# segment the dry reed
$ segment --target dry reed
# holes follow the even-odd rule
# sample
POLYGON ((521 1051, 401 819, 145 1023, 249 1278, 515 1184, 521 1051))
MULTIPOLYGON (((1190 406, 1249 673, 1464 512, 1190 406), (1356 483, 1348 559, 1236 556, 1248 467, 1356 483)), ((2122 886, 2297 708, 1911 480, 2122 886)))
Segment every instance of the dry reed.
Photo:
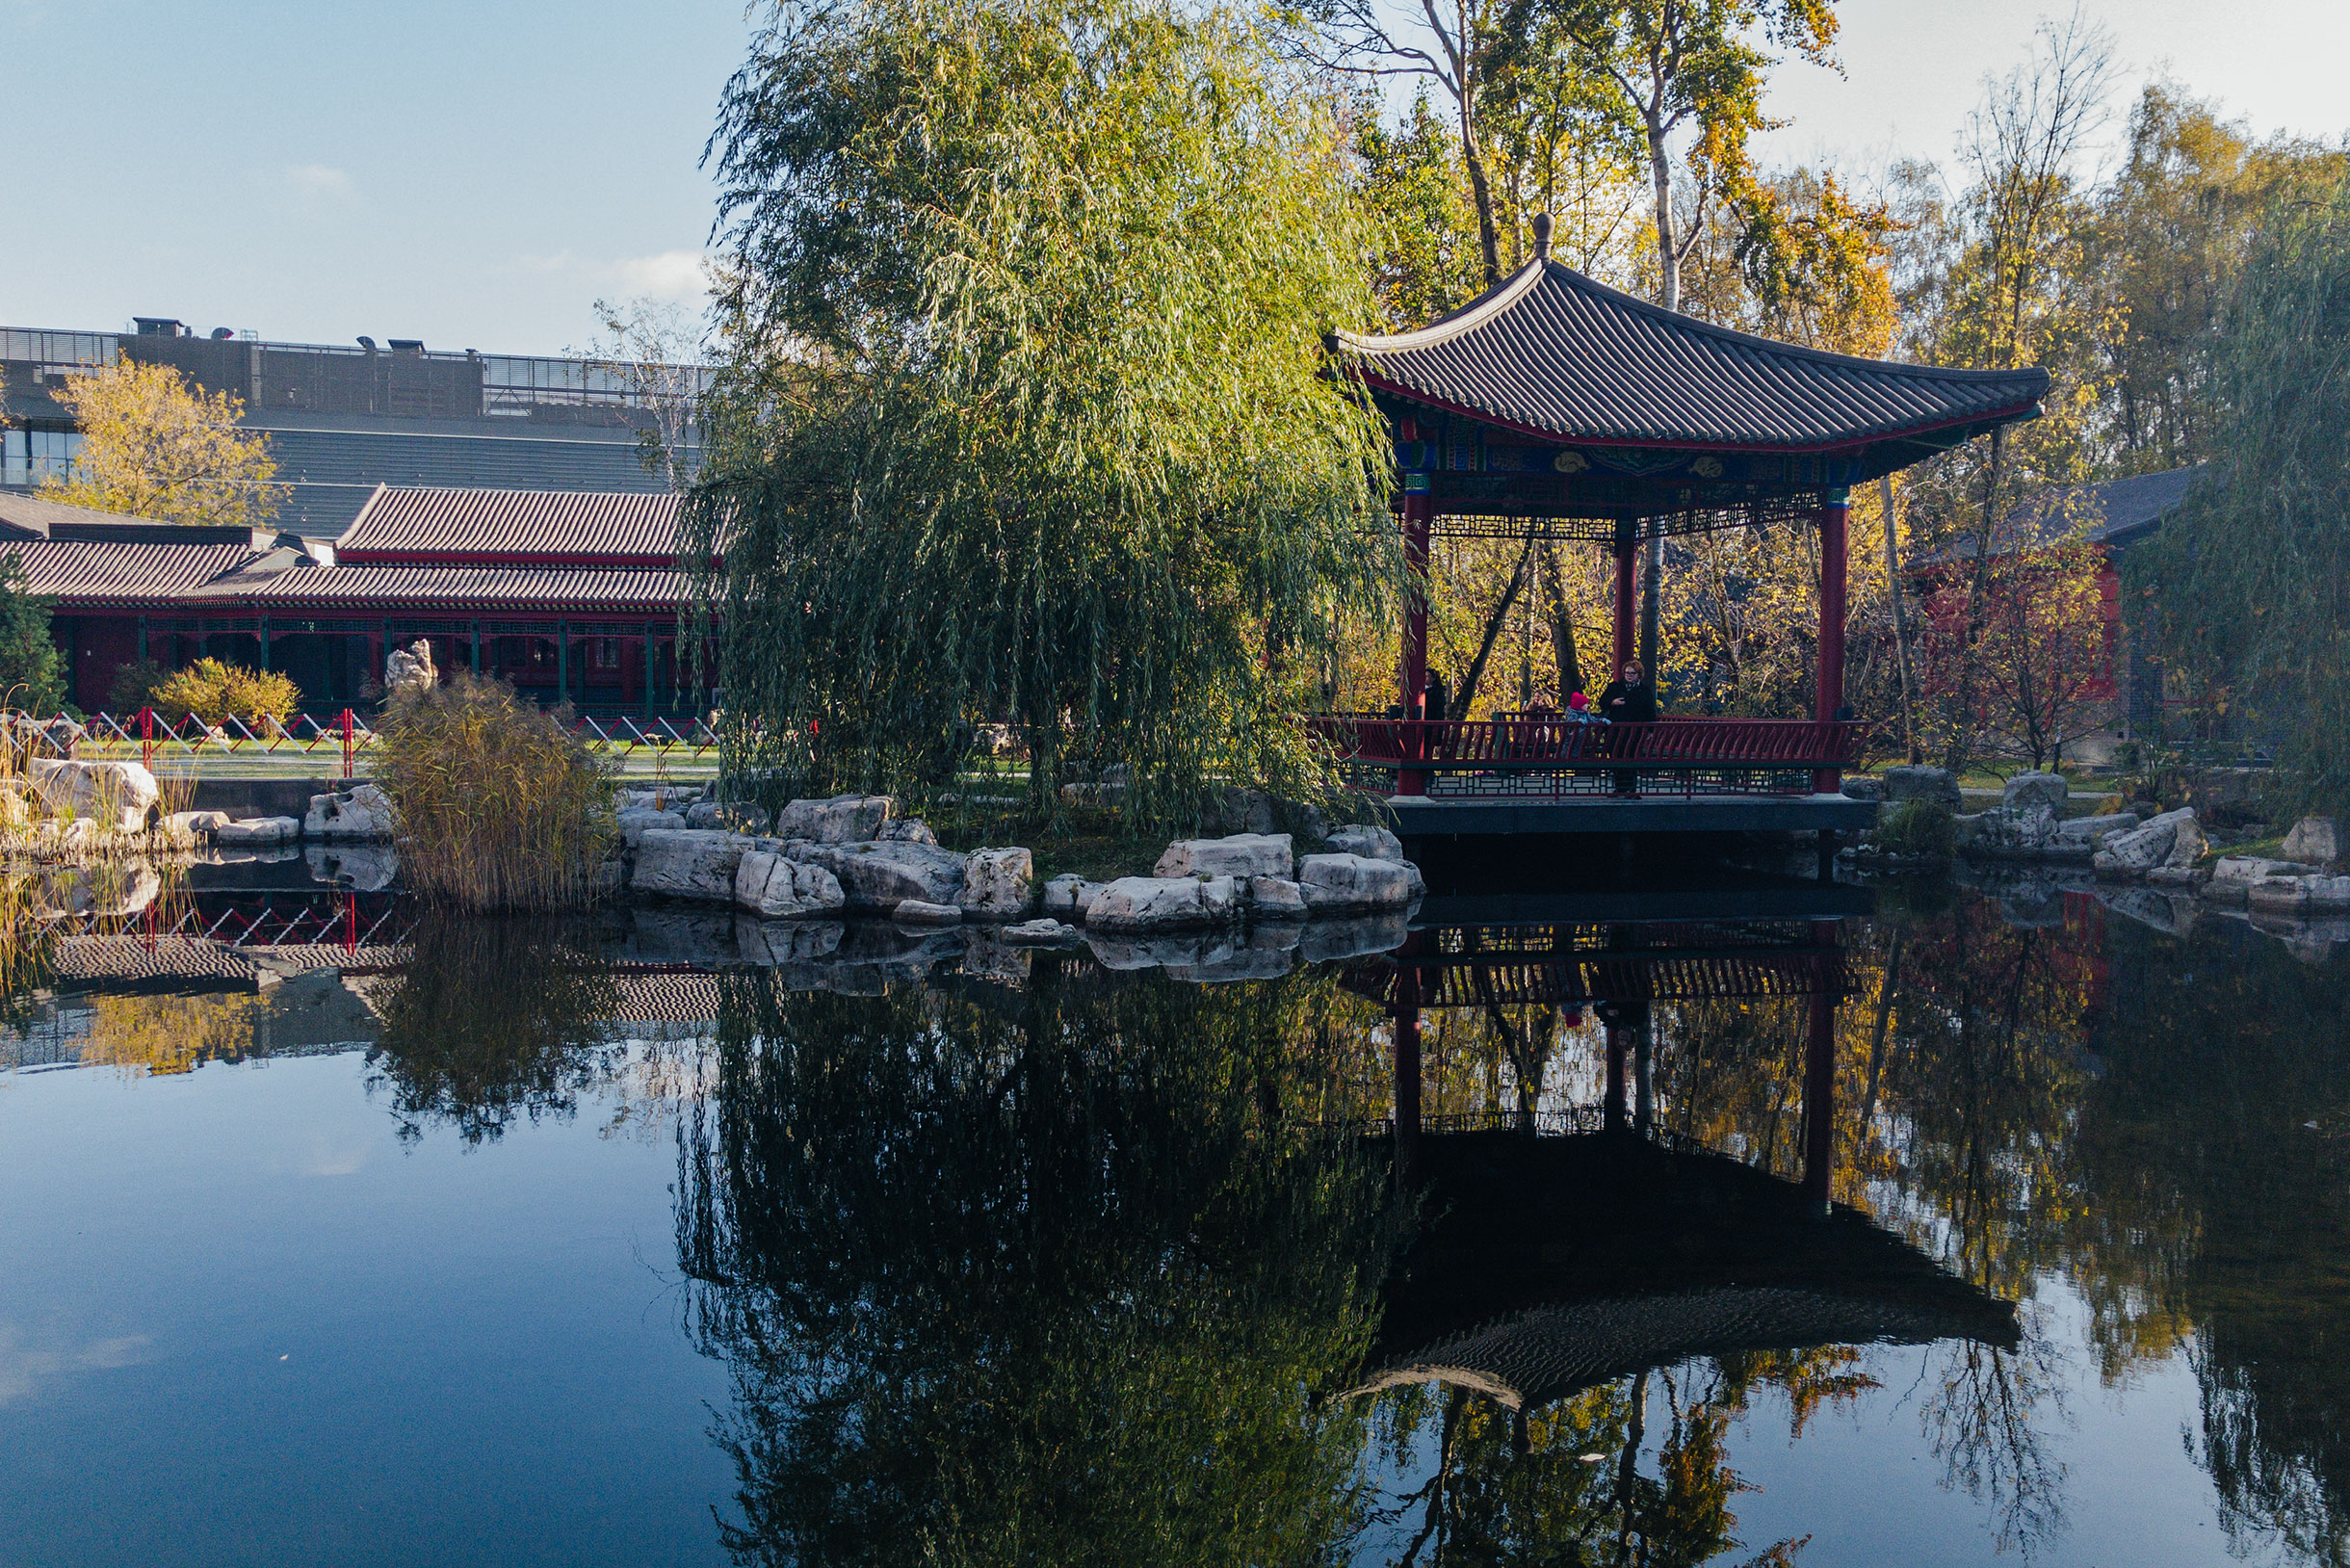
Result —
POLYGON ((435 904, 470 911, 555 911, 584 907, 595 899, 597 871, 613 834, 610 771, 588 748, 507 685, 459 672, 443 685, 397 691, 377 729, 376 778, 397 815, 403 879, 435 904))

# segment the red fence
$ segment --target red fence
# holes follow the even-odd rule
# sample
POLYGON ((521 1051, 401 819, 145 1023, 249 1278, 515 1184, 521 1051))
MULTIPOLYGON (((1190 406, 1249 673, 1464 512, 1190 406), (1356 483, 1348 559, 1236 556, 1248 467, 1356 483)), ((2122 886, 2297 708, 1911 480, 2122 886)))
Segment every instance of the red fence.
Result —
MULTIPOLYGON (((158 756, 195 760, 213 757, 269 755, 336 756, 344 778, 354 776, 354 763, 378 739, 365 717, 350 707, 325 715, 297 715, 283 721, 268 718, 253 724, 233 717, 216 724, 192 716, 173 720, 146 707, 124 715, 94 713, 77 719, 0 711, 0 726, 38 752, 85 757, 127 756, 135 750, 143 764, 152 768, 158 756)), ((572 719, 571 732, 598 750, 628 752, 642 747, 698 758, 717 746, 717 737, 705 720, 688 719, 681 727, 670 720, 582 716, 572 719)))
POLYGON ((1518 717, 1482 720, 1406 720, 1361 715, 1332 715, 1308 719, 1312 731, 1336 750, 1341 764, 1360 771, 1394 773, 1398 795, 1548 797, 1622 792, 1635 784, 1644 792, 1799 794, 1833 785, 1822 780, 1856 762, 1867 726, 1859 722, 1676 717, 1651 724, 1575 723, 1558 717, 1518 717))

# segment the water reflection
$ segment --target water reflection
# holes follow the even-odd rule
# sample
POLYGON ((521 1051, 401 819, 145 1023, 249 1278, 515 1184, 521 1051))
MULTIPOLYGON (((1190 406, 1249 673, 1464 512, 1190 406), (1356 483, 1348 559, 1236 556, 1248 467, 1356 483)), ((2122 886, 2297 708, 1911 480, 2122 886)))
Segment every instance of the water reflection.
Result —
POLYGON ((194 938, 123 929, 41 941, 41 988, 79 1033, 29 1066, 107 1061, 154 1074, 368 1041, 379 1098, 409 1137, 482 1141, 592 1104, 614 1128, 678 1141, 674 1214, 688 1333, 732 1378, 717 1434, 737 1469, 721 1544, 744 1563, 978 1557, 1439 1562, 1795 1562, 1862 1491, 1941 1481, 1983 1534, 1941 1549, 1949 1560, 2097 1554, 2080 1520, 2133 1485, 2204 1496, 2238 1553, 2298 1562, 2350 1562, 2350 971, 2224 917, 2155 930, 2085 889, 1957 890, 1935 883, 1869 899, 1835 888, 1428 906, 1413 928, 1292 957, 1230 938, 1179 953, 1174 970, 1120 968, 1167 954, 1031 954, 979 933, 648 918, 614 927, 395 922, 364 898, 298 915, 202 907, 261 939, 217 960, 194 938), (2158 1458, 2083 1441, 2100 1411, 2172 1378, 2187 1424, 2158 1458), (1757 1494, 1866 1425, 1871 1445, 1818 1516, 1757 1494))
POLYGON ((624 1055, 610 1027, 621 1014, 619 991, 596 932, 585 923, 428 915, 416 924, 405 961, 368 985, 367 1000, 380 1020, 380 1033, 368 1058, 401 1122, 401 1137, 413 1141, 428 1124, 448 1124, 468 1143, 497 1138, 515 1119, 572 1114, 581 1092, 610 1078, 624 1055))
POLYGON ((681 1143, 679 1258, 693 1282, 692 1330, 732 1369, 736 1397, 719 1434, 740 1469, 739 1518, 725 1526, 725 1544, 743 1563, 999 1560, 1315 1561, 1356 1531, 1366 1413, 1337 1398, 1375 1329, 1374 1287, 1398 1220, 1379 1161, 1345 1134, 1350 1002, 1326 983, 1202 987, 1038 959, 1021 989, 985 982, 871 996, 784 993, 763 971, 729 977, 714 1098, 681 1143))

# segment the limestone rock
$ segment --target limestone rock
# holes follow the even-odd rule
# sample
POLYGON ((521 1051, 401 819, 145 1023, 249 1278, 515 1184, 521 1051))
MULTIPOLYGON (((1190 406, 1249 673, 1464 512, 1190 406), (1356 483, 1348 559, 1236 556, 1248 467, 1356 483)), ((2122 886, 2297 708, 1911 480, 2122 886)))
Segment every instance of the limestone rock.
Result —
POLYGON ((789 801, 773 824, 775 835, 790 840, 806 840, 817 844, 835 845, 873 841, 883 825, 896 815, 896 798, 885 796, 844 795, 821 799, 805 798, 789 801))
POLYGON ((237 819, 214 828, 214 843, 223 847, 254 847, 285 844, 300 837, 301 823, 291 817, 237 819))
POLYGON ((1240 905, 1236 883, 1229 875, 1208 877, 1123 877, 1105 885, 1094 898, 1085 915, 1089 929, 1110 933, 1167 930, 1225 925, 1239 917, 1240 905))
POLYGON ((161 790, 147 768, 134 762, 85 762, 35 757, 26 762, 26 772, 52 815, 92 821, 107 832, 143 832, 157 814, 161 790))
POLYGON ((1100 886, 1073 874, 1065 874, 1050 879, 1045 886, 1043 900, 1044 914, 1062 919, 1082 919, 1100 886))
POLYGON ((906 818, 891 820, 882 823, 874 836, 877 842, 896 842, 935 845, 939 842, 934 831, 921 819, 906 818))
POLYGON ((397 851, 387 845, 348 844, 329 847, 317 845, 308 849, 305 856, 313 878, 356 892, 377 892, 391 886, 398 870, 397 851))
POLYGON ((1016 944, 1033 946, 1068 946, 1083 941, 1083 934, 1076 928, 1048 917, 1014 924, 1004 928, 1001 933, 1004 940, 1016 944))
POLYGON ((165 821, 193 834, 207 837, 234 820, 226 813, 215 811, 188 811, 170 814, 165 821))
POLYGON ((684 830, 688 826, 684 815, 675 811, 655 810, 649 807, 629 807, 616 813, 615 820, 625 842, 631 849, 640 846, 644 836, 650 832, 684 830))
POLYGON ((2247 902, 2253 910, 2269 913, 2300 913, 2311 905, 2310 877, 2302 876, 2289 877, 2268 876, 2253 881, 2246 889, 2247 902))
POLYGON ((2310 907, 2314 911, 2333 913, 2350 909, 2350 875, 2306 877, 2310 891, 2310 907))
POLYGON ((826 869, 764 849, 747 849, 742 854, 734 875, 733 900, 737 906, 765 920, 799 919, 836 914, 847 902, 840 881, 826 869))
MULTIPOLYGON (((2105 837, 2091 860, 2098 875, 2115 878, 2133 878, 2168 861, 2179 839, 2179 824, 2195 821, 2191 808, 2157 815, 2134 830, 2105 837)), ((2200 852, 2201 835, 2198 829, 2194 839, 2200 852)))
POLYGON ((385 686, 393 692, 411 687, 429 688, 437 683, 437 673, 428 640, 420 639, 407 649, 393 648, 386 658, 385 686))
POLYGON ((2134 813, 2123 813, 2067 819, 2055 823, 2054 836, 2059 841, 2076 843, 2085 848, 2096 845, 2113 833, 2129 831, 2140 825, 2140 820, 2134 813))
POLYGON ((2056 820, 2051 809, 2045 803, 2035 802, 2024 806, 2008 805, 1955 819, 1958 849, 1969 857, 1990 859, 2037 859, 2049 849, 2055 836, 2056 820))
POLYGON ((302 828, 305 838, 388 841, 395 837, 394 810, 387 797, 374 783, 363 783, 348 791, 311 796, 302 828))
POLYGON ((1272 833, 1241 833, 1216 839, 1181 840, 1170 843, 1154 869, 1154 877, 1226 876, 1242 879, 1254 876, 1290 877, 1293 863, 1292 836, 1272 833))
POLYGON ((1356 854, 1338 853, 1304 856, 1298 863, 1297 879, 1309 910, 1317 915, 1400 909, 1411 902, 1416 872, 1397 862, 1371 860, 1356 854))
POLYGON ((2002 793, 2002 806, 2045 806, 2052 812, 2061 812, 2069 797, 2069 784, 2061 774, 2044 771, 2020 772, 2006 780, 2002 793))
POLYGON ((1844 777, 1841 783, 1841 793, 1848 798, 1867 801, 1881 801, 1885 799, 1885 784, 1882 778, 1867 775, 1844 777))
POLYGON ((2285 840, 2282 850, 2283 858, 2332 867, 2341 860, 2342 836, 2337 820, 2331 817, 2309 816, 2297 822, 2285 840))
POLYGON ((2290 862, 2245 856, 2226 856, 2218 860, 2207 882, 2202 887, 2201 896, 2208 902, 2235 904, 2245 903, 2248 889, 2255 882, 2273 876, 2305 876, 2311 874, 2311 868, 2290 862))
POLYGON ((1937 801, 1954 810, 1963 802, 1957 777, 1948 770, 1937 767, 1906 765, 1887 768, 1883 772, 1884 798, 1889 801, 1922 799, 1937 801))
POLYGON ((2170 854, 2166 857, 2165 865, 2174 869, 2191 868, 2208 849, 2207 840, 2190 809, 2178 825, 2170 854))
POLYGON ((687 806, 683 813, 686 827, 699 829, 720 829, 744 833, 764 834, 770 825, 770 815, 765 808, 750 803, 718 801, 703 799, 687 806))
POLYGON ((735 877, 744 854, 757 841, 726 832, 705 829, 646 831, 639 843, 629 887, 638 894, 662 896, 730 904, 735 899, 735 877))
POLYGON ((964 886, 957 902, 966 917, 982 920, 1010 920, 1026 914, 1031 902, 1034 883, 1032 855, 1025 847, 977 849, 966 857, 964 886))
MULTIPOLYGON (((954 906, 965 885, 966 856, 935 846, 908 843, 829 843, 794 840, 785 843, 783 852, 792 858, 822 866, 840 880, 849 911, 888 913, 907 900, 954 906)), ((884 800, 888 797, 844 797, 884 800)))
POLYGON ((892 918, 907 925, 935 927, 956 925, 962 921, 963 912, 956 904, 932 902, 914 899, 900 901, 891 911, 892 918))
POLYGON ((1268 920, 1303 919, 1310 911, 1301 885, 1292 880, 1266 876, 1249 878, 1247 889, 1251 907, 1258 919, 1268 920))
POLYGON ((2195 889, 2207 879, 2207 873, 2192 866, 2165 865, 2154 868, 2146 873, 2146 880, 2153 885, 2174 888, 2195 889))
POLYGON ((1368 859, 1402 862, 1405 857, 1399 839, 1392 831, 1369 824, 1338 828, 1327 835, 1325 847, 1329 852, 1355 854, 1368 859))

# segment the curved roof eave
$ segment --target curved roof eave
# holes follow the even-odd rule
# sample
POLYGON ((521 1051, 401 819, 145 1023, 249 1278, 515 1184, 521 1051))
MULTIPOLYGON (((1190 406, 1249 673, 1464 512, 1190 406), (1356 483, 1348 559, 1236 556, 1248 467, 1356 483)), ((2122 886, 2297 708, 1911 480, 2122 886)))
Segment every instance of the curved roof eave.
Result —
POLYGON ((1535 260, 1469 305, 1416 331, 1389 336, 1333 332, 1333 351, 1350 372, 1378 390, 1553 443, 1786 453, 1835 453, 1971 425, 1985 429, 2033 416, 2050 384, 2044 370, 1952 370, 1864 358, 1786 343, 1698 321, 1608 288, 1554 261, 1535 260))

